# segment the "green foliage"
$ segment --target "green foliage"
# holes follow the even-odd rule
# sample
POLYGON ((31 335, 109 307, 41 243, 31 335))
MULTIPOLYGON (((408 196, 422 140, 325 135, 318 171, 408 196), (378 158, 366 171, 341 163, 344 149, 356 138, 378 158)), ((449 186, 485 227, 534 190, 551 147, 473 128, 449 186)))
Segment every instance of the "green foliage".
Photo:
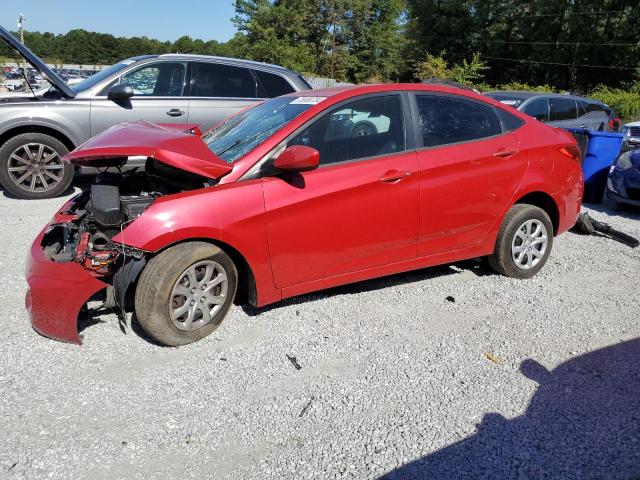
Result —
POLYGON ((236 0, 236 16, 233 22, 247 40, 244 56, 257 60, 275 63, 301 71, 312 71, 321 76, 356 82, 375 81, 386 81, 398 78, 401 72, 401 51, 403 43, 400 20, 404 6, 404 0, 316 0, 312 2, 305 0, 236 0))
POLYGON ((515 82, 537 85, 548 85, 571 91, 588 91, 603 83, 611 87, 620 87, 635 79, 640 65, 640 10, 637 3, 626 0, 582 0, 578 1, 536 0, 407 0, 407 36, 410 40, 405 55, 410 62, 416 63, 424 60, 427 54, 446 51, 445 60, 450 64, 459 63, 473 52, 479 52, 489 68, 485 73, 486 82, 494 85, 515 82))
POLYGON ((486 63, 481 58, 479 53, 474 53, 469 63, 465 58, 461 63, 449 65, 445 58, 446 52, 442 51, 437 57, 427 53, 425 60, 414 65, 413 74, 415 79, 420 80, 434 78, 453 81, 472 87, 477 83, 483 81, 484 73, 487 69, 486 63))
POLYGON ((640 119, 640 82, 636 81, 628 89, 612 88, 605 85, 600 85, 591 92, 590 96, 603 102, 612 107, 623 120, 628 121, 640 119))
POLYGON ((530 85, 526 83, 522 83, 517 81, 512 82, 500 84, 492 89, 496 90, 523 91, 531 92, 548 93, 556 93, 556 90, 550 86, 546 84, 542 85, 530 85))

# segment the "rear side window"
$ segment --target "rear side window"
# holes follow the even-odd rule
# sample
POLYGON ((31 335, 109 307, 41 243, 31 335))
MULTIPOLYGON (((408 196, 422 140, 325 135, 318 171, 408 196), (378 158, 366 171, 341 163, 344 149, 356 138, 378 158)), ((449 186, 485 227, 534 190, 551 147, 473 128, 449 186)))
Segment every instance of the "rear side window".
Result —
POLYGON ((533 100, 523 108, 523 112, 535 118, 540 121, 545 122, 549 121, 549 103, 547 98, 540 98, 533 100))
POLYGON ((196 63, 195 84, 192 88, 191 96, 204 97, 247 98, 257 98, 257 86, 254 77, 249 69, 234 66, 202 62, 204 63, 196 63))
POLYGON ((423 146, 431 147, 481 139, 502 133, 502 126, 500 120, 492 107, 469 101, 451 97, 440 97, 432 95, 417 95, 416 99, 418 108, 419 124, 423 140, 423 146))
POLYGON ((254 72, 258 79, 261 86, 260 92, 260 96, 264 98, 272 98, 287 94, 295 91, 293 87, 282 77, 278 75, 262 71, 254 70, 254 72))
POLYGON ((577 118, 577 113, 576 102, 574 99, 560 98, 550 98, 551 116, 551 121, 573 120, 577 118))
POLYGON ((586 112, 588 113, 593 112, 605 112, 605 114, 607 110, 604 105, 596 103, 588 102, 580 102, 584 104, 586 112))

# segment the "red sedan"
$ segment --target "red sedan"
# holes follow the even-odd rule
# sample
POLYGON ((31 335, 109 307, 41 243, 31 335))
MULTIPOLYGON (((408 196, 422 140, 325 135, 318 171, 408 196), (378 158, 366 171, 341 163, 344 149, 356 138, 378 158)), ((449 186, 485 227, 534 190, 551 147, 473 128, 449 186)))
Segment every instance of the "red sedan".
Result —
POLYGON ((485 255, 496 272, 512 277, 529 279, 543 267, 551 252, 553 238, 573 226, 579 213, 583 188, 579 150, 571 136, 490 99, 461 88, 435 85, 401 84, 328 89, 292 94, 270 100, 228 119, 202 136, 196 127, 142 123, 120 124, 84 144, 65 158, 72 162, 106 169, 89 189, 66 203, 32 245, 27 272, 28 290, 26 302, 34 328, 45 336, 80 344, 77 328, 78 311, 91 299, 125 314, 134 310, 141 326, 152 338, 166 345, 184 345, 209 335, 223 320, 233 301, 261 306, 286 298, 343 284, 485 255))

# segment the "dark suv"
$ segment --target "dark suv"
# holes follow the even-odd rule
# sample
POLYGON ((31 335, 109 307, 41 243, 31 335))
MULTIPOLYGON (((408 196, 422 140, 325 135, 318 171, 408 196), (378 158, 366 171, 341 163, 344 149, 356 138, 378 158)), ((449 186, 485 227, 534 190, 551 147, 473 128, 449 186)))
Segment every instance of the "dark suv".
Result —
POLYGON ((620 122, 612 108, 605 104, 596 100, 588 98, 568 95, 531 92, 505 91, 488 92, 486 95, 527 114, 543 122, 562 128, 584 128, 594 131, 618 131, 620 122))
POLYGON ((74 171, 70 164, 61 160, 64 155, 95 135, 120 122, 143 120, 155 123, 190 124, 205 130, 227 117, 264 99, 311 88, 301 75, 276 65, 230 58, 174 54, 141 56, 124 60, 70 87, 41 60, 0 26, 0 38, 21 55, 51 83, 52 88, 26 93, 22 96, 0 97, 0 182, 7 191, 19 198, 46 198, 59 195, 68 188, 73 178, 74 171))

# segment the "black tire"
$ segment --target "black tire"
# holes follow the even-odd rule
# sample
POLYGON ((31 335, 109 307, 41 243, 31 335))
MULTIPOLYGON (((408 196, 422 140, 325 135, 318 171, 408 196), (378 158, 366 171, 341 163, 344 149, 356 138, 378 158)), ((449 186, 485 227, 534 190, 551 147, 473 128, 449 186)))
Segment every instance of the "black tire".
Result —
POLYGON ((502 223, 496 242, 494 253, 487 258, 490 265, 494 271, 508 277, 526 279, 533 277, 546 264, 552 248, 554 231, 552 223, 547 213, 539 207, 526 204, 516 204, 509 210, 502 223), (512 245, 517 232, 529 220, 541 222, 545 227, 547 234, 547 244, 542 257, 538 259, 537 263, 527 269, 520 268, 514 260, 512 253, 512 245))
POLYGON ((74 171, 73 165, 68 162, 61 160, 64 155, 68 153, 68 149, 62 142, 55 138, 45 134, 32 132, 20 134, 11 138, 0 147, 0 182, 7 192, 18 198, 25 199, 37 199, 52 198, 63 194, 69 187, 73 179, 74 171), (31 145, 29 152, 38 152, 36 145, 43 145, 43 159, 53 158, 46 163, 30 160, 24 149, 31 145), (30 176, 20 182, 22 175, 27 174, 31 168, 35 168, 30 176), (29 169, 17 172, 9 170, 11 168, 29 169), (11 155, 17 152, 16 156, 24 160, 17 160, 11 155), (58 157, 49 157, 54 151, 58 157), (46 189, 44 183, 49 185, 46 189), (58 180, 52 178, 57 176, 58 180), (34 179, 34 184, 30 182, 34 179))
POLYGON ((375 135, 378 133, 376 127, 369 123, 357 123, 353 128, 351 134, 352 137, 367 136, 375 135))
MULTIPOLYGON (((214 331, 224 319, 234 299, 237 290, 238 276, 234 263, 226 253, 214 245, 204 242, 188 242, 171 247, 150 260, 141 275, 135 291, 135 310, 138 321, 143 330, 156 341, 167 346, 180 346, 200 340, 214 331), (218 264, 224 269, 227 279, 227 293, 224 302, 208 323, 194 330, 186 331, 178 328, 170 318, 170 310, 173 306, 172 292, 176 284, 190 267, 206 261, 212 261, 218 264)), ((186 296, 183 305, 188 304, 186 296)))

